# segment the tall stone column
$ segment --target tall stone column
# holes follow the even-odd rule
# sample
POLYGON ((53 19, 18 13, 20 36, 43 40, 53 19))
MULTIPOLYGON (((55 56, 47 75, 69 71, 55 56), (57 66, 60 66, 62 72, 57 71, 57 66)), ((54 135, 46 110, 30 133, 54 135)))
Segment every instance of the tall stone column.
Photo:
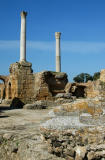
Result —
POLYGON ((59 32, 55 32, 56 44, 56 72, 61 72, 61 61, 60 48, 60 39, 61 33, 59 32))
POLYGON ((20 61, 26 61, 26 20, 27 12, 22 11, 21 14, 21 27, 20 40, 20 61))

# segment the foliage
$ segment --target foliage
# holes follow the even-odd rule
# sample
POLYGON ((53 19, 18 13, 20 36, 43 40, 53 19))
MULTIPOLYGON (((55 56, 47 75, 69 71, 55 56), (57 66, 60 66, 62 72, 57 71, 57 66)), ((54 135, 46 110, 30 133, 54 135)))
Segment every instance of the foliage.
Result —
POLYGON ((96 80, 100 78, 100 72, 95 72, 93 76, 93 80, 96 80))
POLYGON ((72 79, 76 82, 80 83, 84 83, 88 81, 89 80, 93 80, 93 78, 90 74, 86 73, 82 73, 80 74, 73 78, 75 79, 72 79))

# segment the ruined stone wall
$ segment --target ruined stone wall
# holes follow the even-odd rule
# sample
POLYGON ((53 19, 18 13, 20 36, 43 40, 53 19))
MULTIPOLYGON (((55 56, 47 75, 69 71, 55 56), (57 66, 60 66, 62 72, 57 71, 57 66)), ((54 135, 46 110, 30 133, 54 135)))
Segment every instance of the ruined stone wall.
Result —
POLYGON ((9 76, 0 75, 0 80, 2 80, 4 82, 0 84, 1 96, 0 95, 1 99, 9 99, 9 90, 8 92, 9 87, 8 86, 9 76))
POLYGON ((15 98, 15 97, 19 98, 22 102, 27 103, 33 102, 36 100, 53 100, 53 96, 57 94, 58 93, 62 93, 66 92, 64 90, 66 85, 68 81, 67 79, 67 75, 64 73, 60 73, 48 71, 45 71, 33 74, 32 72, 31 63, 25 62, 19 62, 12 64, 10 67, 10 73, 8 85, 8 91, 11 91, 11 99, 15 98))
POLYGON ((103 69, 102 71, 101 69, 100 76, 100 81, 101 81, 105 82, 105 69, 103 69))
POLYGON ((1 83, 0 86, 0 99, 3 99, 4 85, 4 84, 1 83))
POLYGON ((86 92, 86 97, 91 98, 93 98, 99 96, 100 94, 101 89, 100 82, 99 80, 95 81, 90 81, 84 85, 86 85, 85 94, 86 92))
POLYGON ((44 72, 36 73, 35 76, 35 86, 34 90, 35 96, 37 100, 52 100, 54 95, 56 95, 58 93, 62 93, 66 92, 64 90, 66 85, 68 81, 67 79, 67 75, 65 73, 61 73, 48 71, 42 71, 44 72))
POLYGON ((43 72, 39 72, 41 73, 37 73, 33 76, 35 76, 35 83, 34 87, 35 85, 34 90, 34 96, 36 100, 47 100, 45 99, 49 100, 47 99, 52 99, 52 93, 50 92, 48 84, 46 82, 45 77, 45 73, 43 72))
POLYGON ((25 62, 19 62, 12 64, 10 67, 10 80, 9 78, 11 85, 11 98, 14 99, 12 98, 17 97, 25 103, 26 103, 32 100, 34 93, 33 94, 34 90, 33 88, 34 86, 34 78, 31 67, 31 63, 25 62))

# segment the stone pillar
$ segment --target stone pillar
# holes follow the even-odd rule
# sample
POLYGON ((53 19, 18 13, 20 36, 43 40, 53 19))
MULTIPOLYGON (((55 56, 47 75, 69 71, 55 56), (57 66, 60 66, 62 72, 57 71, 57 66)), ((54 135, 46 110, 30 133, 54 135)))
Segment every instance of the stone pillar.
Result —
POLYGON ((20 61, 26 61, 26 20, 27 12, 22 11, 21 14, 21 27, 20 40, 20 61))
POLYGON ((59 32, 55 32, 56 44, 56 72, 61 72, 61 62, 60 49, 60 39, 61 33, 59 32))

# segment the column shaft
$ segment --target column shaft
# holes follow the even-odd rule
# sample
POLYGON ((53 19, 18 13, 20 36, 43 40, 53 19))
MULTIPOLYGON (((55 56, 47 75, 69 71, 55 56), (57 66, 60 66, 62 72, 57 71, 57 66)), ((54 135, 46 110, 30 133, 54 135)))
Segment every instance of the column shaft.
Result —
POLYGON ((26 17, 27 13, 23 11, 22 13, 21 11, 21 27, 20 40, 20 61, 26 61, 26 17))
POLYGON ((61 72, 61 61, 60 48, 60 37, 61 33, 60 32, 56 32, 55 34, 56 42, 56 72, 61 72))

